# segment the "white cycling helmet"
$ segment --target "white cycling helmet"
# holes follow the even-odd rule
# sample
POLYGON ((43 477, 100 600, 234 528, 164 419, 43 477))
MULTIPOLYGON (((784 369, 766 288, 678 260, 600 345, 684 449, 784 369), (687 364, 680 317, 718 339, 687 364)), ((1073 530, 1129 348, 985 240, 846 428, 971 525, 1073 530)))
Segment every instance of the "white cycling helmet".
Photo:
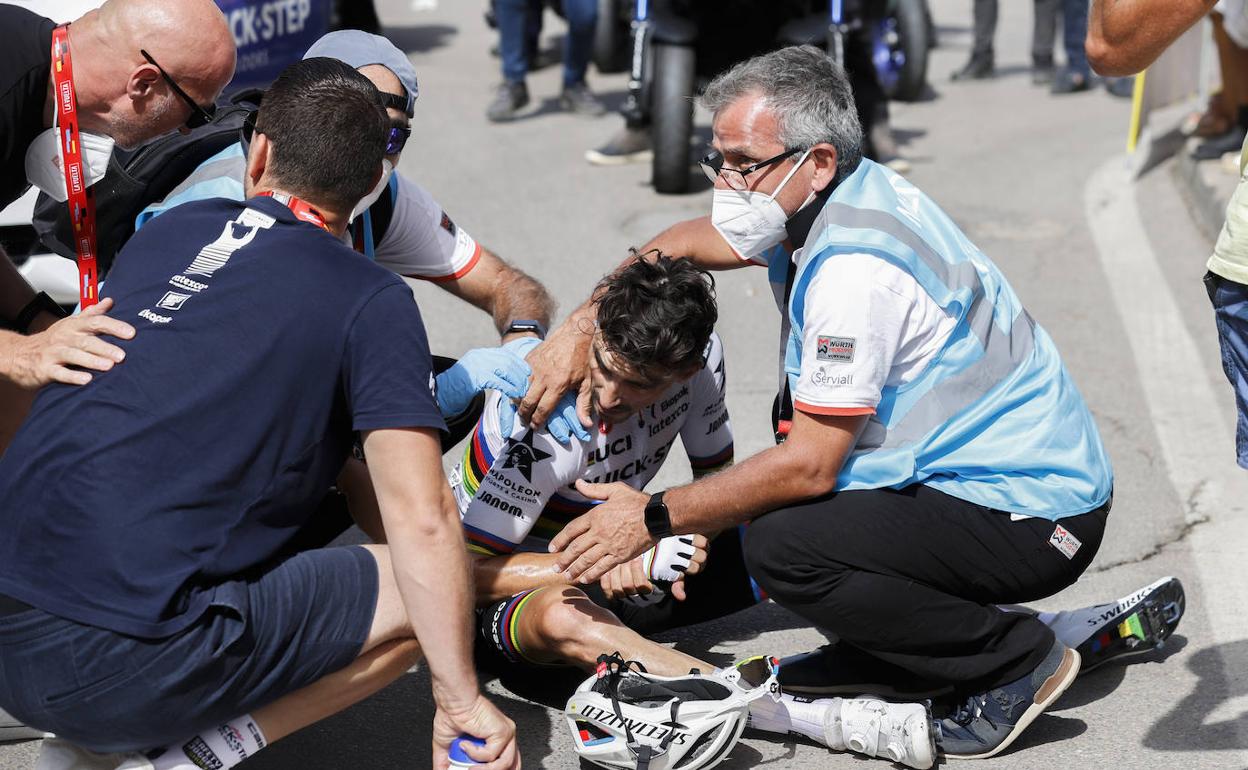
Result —
POLYGON ((570 698, 565 709, 576 752, 594 764, 614 770, 697 770, 714 766, 728 755, 746 726, 750 702, 763 695, 778 697, 779 689, 775 677, 777 666, 775 659, 762 657, 712 676, 695 673, 679 677, 662 677, 646 673, 642 664, 621 659, 618 654, 600 656, 596 673, 584 682, 570 698))

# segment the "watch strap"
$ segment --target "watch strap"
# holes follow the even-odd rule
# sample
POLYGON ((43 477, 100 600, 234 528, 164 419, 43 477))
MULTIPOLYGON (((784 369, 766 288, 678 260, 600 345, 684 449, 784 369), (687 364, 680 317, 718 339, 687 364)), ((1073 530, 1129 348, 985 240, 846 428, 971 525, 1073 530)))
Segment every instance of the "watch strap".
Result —
POLYGON ((666 492, 662 491, 652 495, 645 507, 644 514, 645 525, 650 535, 657 540, 673 535, 669 509, 663 499, 666 492))
POLYGON ((59 318, 67 317, 65 310, 46 293, 41 291, 35 295, 32 299, 19 313, 13 321, 13 326, 20 334, 28 334, 31 322, 42 312, 47 312, 59 318))
POLYGON ((540 339, 545 340, 547 333, 546 325, 535 319, 513 319, 503 334, 520 333, 535 333, 540 339))

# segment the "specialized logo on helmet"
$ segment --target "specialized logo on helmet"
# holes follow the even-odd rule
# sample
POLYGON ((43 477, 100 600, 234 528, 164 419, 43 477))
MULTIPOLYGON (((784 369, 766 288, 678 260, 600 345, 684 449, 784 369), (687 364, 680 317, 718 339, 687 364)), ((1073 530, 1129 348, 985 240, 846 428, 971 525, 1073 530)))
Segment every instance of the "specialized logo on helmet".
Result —
POLYGON ((623 728, 627 727, 634 735, 661 741, 671 733, 671 742, 683 745, 687 743, 689 737, 687 733, 674 729, 679 725, 662 725, 654 724, 638 719, 621 719, 612 712, 590 705, 584 705, 579 712, 581 717, 593 720, 603 725, 623 728))

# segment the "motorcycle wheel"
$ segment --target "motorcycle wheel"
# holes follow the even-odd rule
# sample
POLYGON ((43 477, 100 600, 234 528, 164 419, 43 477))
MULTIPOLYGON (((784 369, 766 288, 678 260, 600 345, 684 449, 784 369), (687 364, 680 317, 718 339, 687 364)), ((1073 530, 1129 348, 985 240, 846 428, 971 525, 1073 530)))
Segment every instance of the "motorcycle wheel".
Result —
POLYGON ((628 70, 628 55, 630 51, 630 28, 628 16, 621 16, 621 0, 598 0, 598 15, 594 33, 592 60, 598 71, 602 73, 613 73, 628 70))
POLYGON ((689 187, 689 145, 692 132, 695 53, 693 48, 656 42, 653 46, 653 68, 651 102, 653 155, 652 170, 654 188, 661 193, 684 193, 689 187))
POLYGON ((925 91, 928 53, 930 47, 928 13, 925 0, 897 0, 892 13, 877 23, 873 32, 873 58, 882 87, 890 100, 917 101, 925 91))

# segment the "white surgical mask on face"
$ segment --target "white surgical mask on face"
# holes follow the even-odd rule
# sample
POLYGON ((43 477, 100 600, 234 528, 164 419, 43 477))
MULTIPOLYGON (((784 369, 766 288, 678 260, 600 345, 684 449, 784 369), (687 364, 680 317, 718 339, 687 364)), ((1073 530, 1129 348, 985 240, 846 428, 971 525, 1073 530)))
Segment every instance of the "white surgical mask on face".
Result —
MULTIPOLYGON (((802 154, 789 172, 771 194, 746 190, 716 189, 713 195, 711 218, 713 226, 743 259, 752 259, 783 240, 786 234, 785 226, 790 216, 776 200, 779 193, 800 167, 812 150, 808 149, 802 154)), ((805 207, 815 196, 813 191, 798 209, 805 207)))
MULTIPOLYGON (((38 135, 28 148, 25 157, 25 170, 28 181, 58 201, 63 202, 68 198, 63 169, 63 148, 61 144, 61 129, 55 126, 38 135)), ((89 187, 105 175, 115 142, 110 136, 80 132, 79 137, 84 164, 85 185, 89 187)))
POLYGON ((356 204, 349 217, 348 222, 353 221, 373 204, 377 201, 386 188, 393 173, 394 168, 391 162, 387 159, 383 159, 383 172, 376 186, 356 204))

